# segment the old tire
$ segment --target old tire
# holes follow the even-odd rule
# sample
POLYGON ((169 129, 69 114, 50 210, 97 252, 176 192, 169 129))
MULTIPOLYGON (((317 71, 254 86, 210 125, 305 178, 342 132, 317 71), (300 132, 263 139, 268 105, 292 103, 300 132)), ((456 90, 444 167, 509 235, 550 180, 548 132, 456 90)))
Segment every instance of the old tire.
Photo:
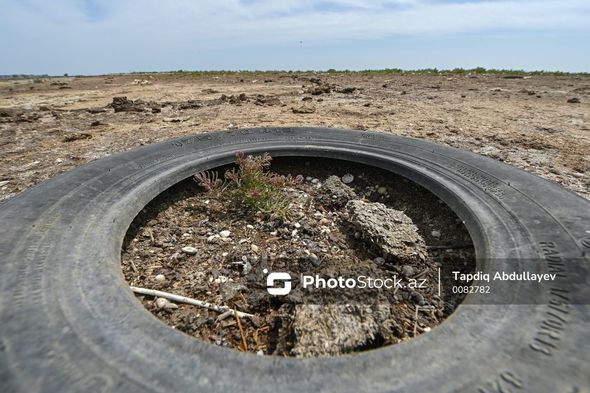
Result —
POLYGON ((485 157, 428 142, 379 133, 317 128, 271 128, 236 130, 190 136, 148 146, 99 160, 52 179, 0 204, 0 392, 277 392, 435 392, 581 392, 590 387, 589 305, 590 203, 553 183, 485 157), (268 152, 275 156, 298 155, 339 158, 382 167, 412 179, 445 200, 466 223, 475 243, 479 270, 502 269, 502 264, 543 273, 560 265, 564 273, 552 284, 563 296, 557 299, 548 287, 516 283, 497 304, 478 304, 477 294, 430 333, 405 343, 352 356, 306 360, 255 356, 215 347, 199 342, 163 324, 146 311, 127 286, 120 268, 120 253, 123 236, 136 214, 156 195, 196 171, 230 162, 235 151, 268 152), (528 305, 514 300, 529 299, 528 305))

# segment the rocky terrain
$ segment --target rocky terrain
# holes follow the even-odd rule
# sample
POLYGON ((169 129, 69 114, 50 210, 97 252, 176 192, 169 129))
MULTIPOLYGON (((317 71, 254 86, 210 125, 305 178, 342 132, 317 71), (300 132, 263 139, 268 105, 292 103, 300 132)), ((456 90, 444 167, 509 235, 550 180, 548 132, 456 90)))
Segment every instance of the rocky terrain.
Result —
POLYGON ((145 74, 110 76, 0 80, 0 200, 8 198, 56 174, 96 159, 141 145, 189 134, 236 127, 287 126, 321 126, 376 130, 425 139, 473 151, 511 164, 556 182, 586 198, 590 197, 589 155, 590 139, 590 78, 585 76, 552 75, 462 74, 302 73, 239 73, 217 74, 180 73, 176 74, 145 74))

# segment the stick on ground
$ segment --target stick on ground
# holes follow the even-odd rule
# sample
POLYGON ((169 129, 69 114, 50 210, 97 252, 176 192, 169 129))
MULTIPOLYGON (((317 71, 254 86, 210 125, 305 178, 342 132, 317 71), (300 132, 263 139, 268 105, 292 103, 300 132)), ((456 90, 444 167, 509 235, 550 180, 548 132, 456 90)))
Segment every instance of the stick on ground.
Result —
POLYGON ((241 338, 241 342, 240 346, 243 352, 247 352, 248 348, 246 339, 238 313, 234 308, 234 314, 240 333, 241 338))
MULTIPOLYGON (((232 311, 232 309, 226 306, 221 306, 213 304, 208 302, 190 298, 162 291, 130 286, 131 290, 135 293, 151 296, 164 298, 173 301, 180 303, 184 303, 193 305, 209 309, 220 313, 224 313, 228 311, 232 311)), ((253 317, 253 315, 245 312, 235 311, 238 317, 242 318, 247 317, 253 317)))

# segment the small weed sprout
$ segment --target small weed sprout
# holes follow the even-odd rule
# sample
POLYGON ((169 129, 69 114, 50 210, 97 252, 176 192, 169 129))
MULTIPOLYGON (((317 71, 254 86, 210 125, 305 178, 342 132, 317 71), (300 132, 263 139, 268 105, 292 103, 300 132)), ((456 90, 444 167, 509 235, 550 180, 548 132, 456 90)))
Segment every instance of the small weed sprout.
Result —
POLYGON ((219 195, 228 187, 228 183, 222 179, 220 179, 217 172, 211 171, 203 171, 205 172, 200 172, 194 175, 193 177, 196 182, 208 192, 219 195))
POLYGON ((194 178, 200 186, 209 192, 227 198, 237 204, 246 206, 256 211, 281 217, 285 216, 291 200, 284 192, 284 188, 292 186, 302 182, 303 178, 300 174, 295 177, 281 175, 268 171, 272 158, 268 152, 258 156, 246 155, 242 152, 237 152, 235 160, 236 168, 225 171, 224 180, 220 179, 217 172, 208 171, 197 173, 194 178))

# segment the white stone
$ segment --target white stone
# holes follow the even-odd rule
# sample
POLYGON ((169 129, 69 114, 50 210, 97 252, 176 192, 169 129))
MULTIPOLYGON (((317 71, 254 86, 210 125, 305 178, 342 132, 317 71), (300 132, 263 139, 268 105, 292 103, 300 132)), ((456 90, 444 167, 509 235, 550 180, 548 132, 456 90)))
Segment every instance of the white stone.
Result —
POLYGON ((183 250, 181 251, 189 255, 193 255, 197 254, 198 250, 194 247, 189 246, 185 247, 184 247, 180 250, 183 250))
POLYGON ((341 179, 343 183, 348 184, 354 181, 354 176, 352 174, 348 173, 344 175, 343 175, 341 179))
POLYGON ((157 298, 155 301, 156 306, 160 309, 164 308, 169 301, 167 299, 163 298, 157 298))
POLYGON ((225 283, 229 281, 228 277, 220 275, 220 276, 213 281, 218 284, 225 283))

